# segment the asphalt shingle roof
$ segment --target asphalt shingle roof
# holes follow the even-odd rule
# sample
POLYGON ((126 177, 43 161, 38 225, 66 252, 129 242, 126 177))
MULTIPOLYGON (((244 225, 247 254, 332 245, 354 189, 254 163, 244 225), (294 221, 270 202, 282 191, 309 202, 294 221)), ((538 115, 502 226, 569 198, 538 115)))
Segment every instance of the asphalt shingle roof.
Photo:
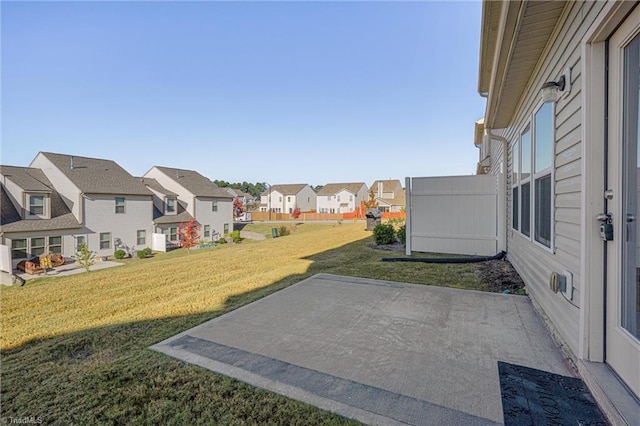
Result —
POLYGON ((196 196, 203 197, 233 198, 228 192, 214 184, 212 181, 195 171, 165 167, 155 166, 155 167, 171 178, 190 192, 196 196))
POLYGON ((186 211, 184 202, 178 200, 177 211, 175 215, 165 215, 159 210, 154 206, 154 220, 153 220, 155 224, 170 224, 188 222, 193 219, 193 216, 186 211))
POLYGON ((51 193, 53 186, 41 169, 35 168, 34 168, 0 165, 0 172, 6 179, 10 180, 25 191, 30 192, 42 192, 51 193))
POLYGON ((343 190, 345 190, 355 195, 361 189, 364 184, 363 182, 357 182, 355 183, 329 183, 325 185, 318 191, 317 195, 322 196, 334 195, 343 190))
POLYGON ((272 185, 266 193, 270 193, 276 191, 284 195, 295 195, 301 191, 308 184, 280 184, 276 185, 272 185))
POLYGON ((91 194, 114 194, 137 195, 153 195, 141 181, 130 174, 123 168, 113 161, 101 159, 44 152, 39 153, 47 158, 51 162, 84 193, 91 194))
POLYGON ((163 187, 156 179, 143 177, 145 178, 140 178, 145 186, 148 186, 149 188, 167 196, 177 196, 178 194, 163 187))
POLYGON ((396 179, 392 180, 378 180, 374 181, 370 188, 373 188, 374 192, 378 192, 378 183, 382 181, 383 187, 383 192, 393 192, 398 186, 402 189, 402 184, 399 179, 396 179))
POLYGON ((5 233, 16 232, 34 232, 51 230, 74 229, 81 228, 81 224, 79 223, 56 191, 52 191, 50 195, 51 199, 51 219, 36 219, 22 220, 19 213, 11 201, 3 185, 0 189, 0 202, 1 206, 0 223, 0 231, 5 233))

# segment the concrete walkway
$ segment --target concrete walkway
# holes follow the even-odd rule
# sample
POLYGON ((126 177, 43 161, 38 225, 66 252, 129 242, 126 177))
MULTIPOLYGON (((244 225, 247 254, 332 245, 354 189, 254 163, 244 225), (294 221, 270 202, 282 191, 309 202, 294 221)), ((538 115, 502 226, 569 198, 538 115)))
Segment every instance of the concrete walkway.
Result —
POLYGON ((154 345, 153 349, 211 370, 369 424, 468 425, 502 424, 503 416, 497 362, 502 361, 569 376, 575 376, 527 297, 320 274, 154 345))

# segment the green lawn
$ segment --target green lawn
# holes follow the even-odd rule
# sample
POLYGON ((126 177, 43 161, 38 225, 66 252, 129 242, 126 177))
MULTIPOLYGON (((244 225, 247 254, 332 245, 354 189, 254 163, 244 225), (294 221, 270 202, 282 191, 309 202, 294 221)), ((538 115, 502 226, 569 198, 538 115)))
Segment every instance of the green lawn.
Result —
MULTIPOLYGON (((45 424, 131 423, 174 424, 193 423, 216 424, 350 424, 348 420, 276 394, 258 389, 194 366, 188 365, 147 349, 151 345, 196 325, 320 272, 483 290, 485 285, 476 277, 473 265, 433 265, 418 263, 382 263, 381 258, 403 254, 377 251, 367 247, 372 238, 361 223, 346 222, 341 224, 288 225, 292 234, 280 238, 221 245, 214 248, 156 254, 153 258, 125 260, 126 266, 66 277, 51 277, 30 281, 23 287, 0 287, 1 331, 1 418, 40 417, 45 424)), ((245 229, 270 235, 271 225, 250 225, 245 229)))

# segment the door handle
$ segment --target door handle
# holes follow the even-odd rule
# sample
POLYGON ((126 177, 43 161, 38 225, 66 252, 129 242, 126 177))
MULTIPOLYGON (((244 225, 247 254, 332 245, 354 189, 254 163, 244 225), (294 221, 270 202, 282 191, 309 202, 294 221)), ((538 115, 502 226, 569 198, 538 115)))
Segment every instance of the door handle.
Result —
POLYGON ((636 216, 631 214, 627 214, 626 217, 626 221, 628 222, 632 222, 636 221, 637 217, 636 216))

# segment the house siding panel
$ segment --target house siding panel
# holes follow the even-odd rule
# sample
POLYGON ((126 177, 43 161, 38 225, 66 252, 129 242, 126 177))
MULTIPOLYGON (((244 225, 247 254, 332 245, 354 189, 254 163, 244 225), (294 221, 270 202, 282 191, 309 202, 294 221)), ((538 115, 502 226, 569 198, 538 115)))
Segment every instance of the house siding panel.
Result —
POLYGON ((84 199, 84 219, 85 227, 88 233, 88 244, 89 248, 102 256, 112 255, 115 250, 113 244, 113 238, 119 238, 130 248, 142 249, 137 245, 136 230, 146 230, 148 240, 146 246, 151 247, 150 237, 153 232, 152 219, 152 196, 141 196, 125 195, 125 214, 115 214, 115 196, 123 197, 119 194, 107 195, 88 194, 84 199), (100 233, 107 233, 111 233, 112 242, 110 249, 100 249, 100 233))
POLYGON ((200 233, 200 237, 204 239, 204 225, 211 225, 211 235, 208 239, 217 234, 218 238, 224 236, 224 224, 229 224, 229 231, 232 231, 233 221, 233 200, 209 197, 198 197, 195 202, 196 218, 197 222, 201 225, 200 233), (212 201, 217 200, 217 212, 212 211, 212 201))
MULTIPOLYGON (((581 177, 582 173, 581 142, 581 41, 589 27, 603 6, 604 2, 572 3, 563 29, 548 48, 549 55, 544 59, 529 85, 530 88, 541 87, 544 82, 555 79, 568 65, 573 69, 571 95, 556 102, 555 169, 555 199, 554 222, 555 238, 553 250, 546 249, 515 231, 508 232, 508 247, 509 259, 523 278, 532 297, 552 322, 573 353, 579 353, 579 309, 568 303, 562 296, 551 291, 548 284, 551 272, 571 271, 574 277, 574 295, 572 303, 578 306, 583 283, 580 276, 581 226, 580 208, 582 201, 581 177)), ((521 101, 514 120, 504 133, 509 141, 514 142, 540 103, 538 90, 530 89, 521 101)), ((511 191, 507 191, 508 207, 508 223, 511 223, 511 191)), ((509 148, 509 179, 512 152, 509 148)))

